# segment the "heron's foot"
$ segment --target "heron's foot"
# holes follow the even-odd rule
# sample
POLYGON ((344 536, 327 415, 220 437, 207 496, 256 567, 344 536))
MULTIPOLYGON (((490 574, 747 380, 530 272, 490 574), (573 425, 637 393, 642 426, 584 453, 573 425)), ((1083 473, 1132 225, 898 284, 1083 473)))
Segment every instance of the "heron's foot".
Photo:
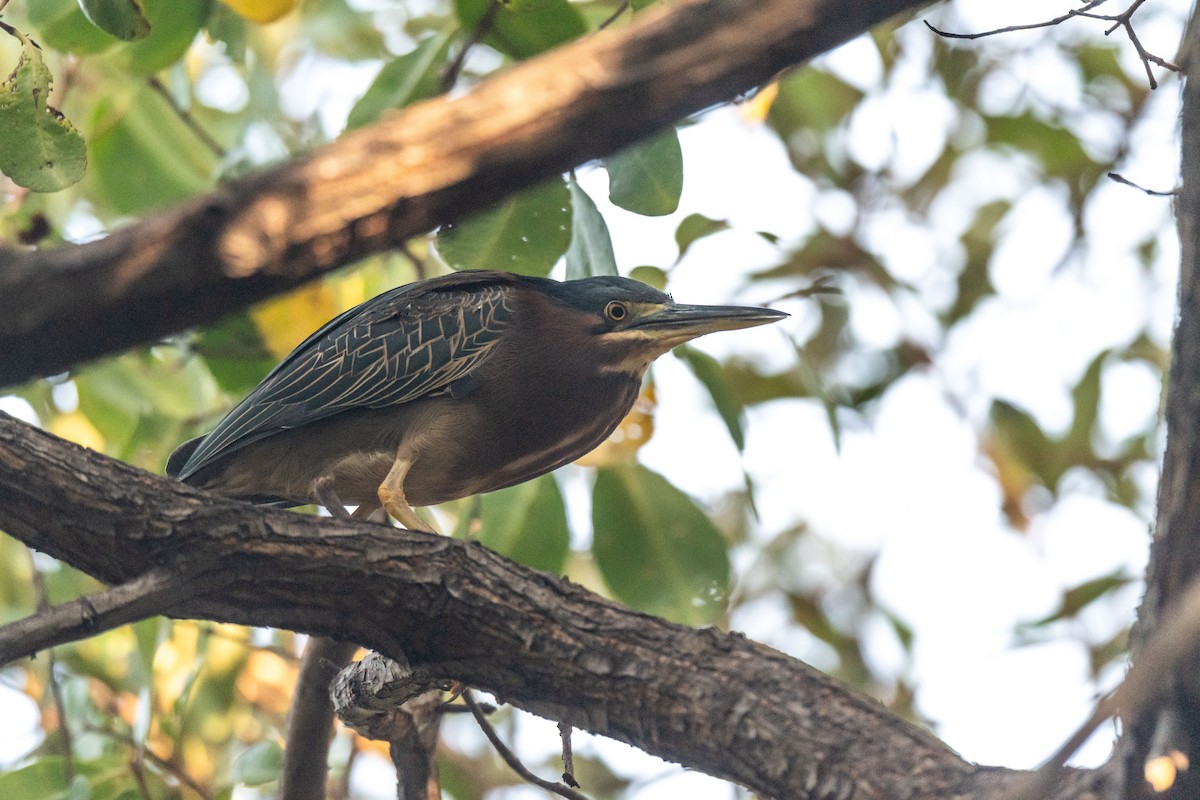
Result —
POLYGON ((406 529, 434 533, 430 526, 418 516, 408 504, 402 491, 391 488, 386 482, 379 487, 378 494, 382 507, 406 529))
POLYGON ((352 515, 346 508, 334 489, 332 476, 322 476, 315 479, 312 484, 312 491, 319 504, 327 509, 332 517, 344 520, 351 519, 352 515))

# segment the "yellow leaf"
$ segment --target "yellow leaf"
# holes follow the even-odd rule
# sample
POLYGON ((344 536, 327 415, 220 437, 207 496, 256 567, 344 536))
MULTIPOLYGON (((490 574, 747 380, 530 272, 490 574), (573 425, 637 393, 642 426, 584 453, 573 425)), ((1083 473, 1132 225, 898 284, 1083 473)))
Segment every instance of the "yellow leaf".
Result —
POLYGON ((50 432, 57 436, 93 450, 104 451, 105 441, 103 436, 82 413, 76 411, 66 414, 62 414, 52 419, 48 427, 50 432))
POLYGON ((298 5, 297 0, 221 0, 233 11, 244 18, 253 22, 262 23, 270 23, 292 11, 298 5))
POLYGON ((183 740, 180 744, 180 750, 182 750, 182 762, 187 765, 187 772, 190 777, 203 784, 211 780, 215 766, 212 754, 208 746, 204 741, 192 738, 183 740))
POLYGON ((282 358, 311 333, 341 311, 337 289, 325 282, 311 284, 278 298, 265 302, 252 310, 251 315, 262 336, 265 345, 272 355, 282 358))
POLYGON ((647 382, 631 409, 610 436, 594 450, 580 458, 576 463, 583 466, 604 467, 625 463, 633 459, 640 448, 651 438, 654 428, 654 413, 656 405, 655 391, 652 383, 647 382))
POLYGON ((1024 498, 1035 482, 1035 478, 1028 468, 1023 464, 1008 445, 997 436, 993 436, 983 442, 983 449, 993 466, 997 482, 1002 492, 1002 510, 1008 522, 1015 530, 1024 532, 1028 529, 1030 522, 1024 498))
POLYGON ((245 669, 238 675, 236 686, 240 694, 250 702, 266 710, 282 714, 289 708, 293 689, 298 675, 298 665, 283 658, 275 653, 261 650, 251 653, 245 669))
POLYGON ((740 115, 743 121, 749 124, 760 124, 765 121, 771 107, 778 94, 779 88, 778 81, 765 86, 750 99, 739 106, 740 115))

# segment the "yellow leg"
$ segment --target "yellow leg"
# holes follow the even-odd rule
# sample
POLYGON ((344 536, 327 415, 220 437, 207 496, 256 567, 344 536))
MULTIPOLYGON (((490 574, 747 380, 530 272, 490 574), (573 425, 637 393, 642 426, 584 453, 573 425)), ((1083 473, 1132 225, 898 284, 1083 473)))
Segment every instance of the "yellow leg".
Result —
POLYGON ((398 457, 378 490, 378 495, 383 508, 404 527, 410 530, 433 532, 426 523, 419 518, 409 505, 404 495, 403 486, 404 479, 412 463, 406 459, 398 457))

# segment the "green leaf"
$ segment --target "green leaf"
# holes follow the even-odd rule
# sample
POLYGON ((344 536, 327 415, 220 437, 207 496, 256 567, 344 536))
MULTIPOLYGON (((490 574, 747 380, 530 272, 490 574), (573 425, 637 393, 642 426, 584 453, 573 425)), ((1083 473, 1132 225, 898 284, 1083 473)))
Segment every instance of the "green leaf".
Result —
POLYGON ((390 56, 383 34, 375 23, 373 11, 360 10, 361 3, 355 3, 353 8, 347 0, 323 0, 301 4, 301 24, 298 39, 309 42, 320 51, 340 60, 355 61, 366 59, 384 59, 390 56))
POLYGON ((77 0, 39 0, 25 5, 30 23, 37 32, 39 43, 57 51, 82 55, 100 53, 117 44, 118 40, 91 23, 84 14, 77 0))
POLYGON ((84 140, 75 128, 61 113, 46 104, 52 82, 51 73, 42 60, 40 48, 24 37, 19 37, 22 42, 22 51, 15 69, 0 87, 0 130, 4 130, 4 144, 0 148, 0 170, 20 186, 39 192, 57 192, 81 180, 86 171, 87 155, 84 140))
POLYGON ((126 46, 118 55, 118 61, 131 72, 142 74, 154 73, 178 61, 189 48, 204 25, 211 10, 212 0, 143 0, 147 17, 151 25, 150 34, 137 42, 126 46))
POLYGON ((567 249, 570 239, 571 196, 565 182, 559 177, 499 203, 461 222, 442 226, 437 235, 437 250, 444 261, 455 269, 497 269, 532 275, 546 276, 567 249))
POLYGON ((587 26, 581 14, 568 0, 509 0, 498 5, 489 25, 485 19, 494 0, 455 0, 456 11, 464 29, 473 31, 483 22, 488 32, 483 41, 500 52, 517 59, 529 58, 587 33, 587 26))
POLYGON ((235 64, 241 66, 246 64, 247 38, 247 21, 224 3, 220 2, 214 5, 205 26, 205 34, 211 42, 223 45, 225 56, 235 64))
POLYGON ((235 397, 240 397, 255 387, 278 361, 267 349, 262 340, 260 331, 248 314, 242 313, 227 317, 215 325, 205 329, 192 343, 193 350, 201 356, 212 375, 222 389, 235 397))
POLYGON ((676 130, 672 127, 661 133, 602 160, 610 177, 609 199, 617 206, 636 213, 649 216, 660 216, 672 213, 677 209, 683 185, 683 168, 682 153, 676 130))
MULTIPOLYGON (((136 791, 137 784, 126 760, 117 752, 94 759, 86 760, 77 759, 72 763, 76 778, 68 785, 64 758, 57 756, 44 756, 23 767, 0 774, 0 798, 37 798, 41 800, 76 800, 83 797, 92 800, 106 800, 122 796, 130 787, 136 791)), ((160 780, 152 779, 151 784, 156 788, 163 786, 160 780)))
POLYGON ((568 181, 572 203, 572 234, 569 247, 566 253, 566 278, 570 280, 601 275, 618 275, 611 239, 605 220, 593 201, 571 176, 568 181))
POLYGON ((793 71, 779 82, 779 91, 770 109, 767 120, 778 131, 785 142, 794 134, 804 129, 823 131, 830 129, 848 117, 864 96, 862 91, 828 72, 812 67, 793 71))
POLYGON ((131 94, 111 99, 98 108, 90 145, 90 156, 94 165, 89 182, 90 188, 119 213, 136 214, 158 206, 173 203, 210 189, 214 182, 216 159, 212 152, 200 144, 163 99, 146 87, 140 87, 131 94))
POLYGON ((80 7, 89 21, 105 32, 123 41, 133 41, 145 38, 151 32, 151 25, 146 16, 140 0, 78 0, 80 7))
POLYGON ((989 144, 1025 153, 1040 162, 1046 174, 1066 178, 1076 177, 1081 173, 1096 166, 1077 136, 1064 127, 1041 120, 1030 111, 1017 116, 985 116, 989 144))
POLYGON ((996 293, 990 277, 990 262, 997 238, 997 228, 1011 210, 1011 203, 1005 199, 981 205, 977 210, 971 224, 963 233, 961 239, 967 258, 957 281, 957 292, 954 303, 942 316, 947 326, 964 318, 985 298, 996 293))
POLYGON ((1089 605, 1107 595, 1130 584, 1133 580, 1120 569, 1115 572, 1083 583, 1063 592, 1059 608, 1045 617, 1022 625, 1024 628, 1040 627, 1065 619, 1075 618, 1089 605))
POLYGON ((702 238, 729 229, 730 225, 727 221, 712 219, 698 213, 693 213, 684 218, 679 224, 675 233, 675 240, 679 249, 679 255, 677 260, 681 260, 693 243, 702 238))
POLYGON ((488 547, 516 561, 536 569, 554 573, 563 572, 569 548, 570 536, 564 503, 556 481, 551 475, 544 475, 537 479, 483 495, 481 499, 481 529, 479 541, 488 547))
POLYGON ((279 778, 282 762, 283 750, 275 741, 268 739, 256 743, 237 756, 230 767, 230 780, 235 783, 251 786, 266 784, 279 778))
POLYGON ((826 146, 829 134, 846 123, 864 95, 862 91, 829 73, 812 67, 795 70, 779 82, 779 91, 770 108, 767 121, 787 147, 790 159, 796 170, 814 179, 831 180, 847 186, 854 176, 854 166, 840 153, 846 148, 826 146))
POLYGON ((347 123, 347 129, 353 129, 377 120, 385 110, 402 108, 423 99, 433 97, 440 93, 440 73, 454 35, 447 30, 425 39, 412 51, 385 64, 368 89, 351 110, 347 123))
POLYGON ((1098 416, 1101 397, 1101 374, 1110 352, 1105 350, 1097 355, 1088 366, 1079 382, 1071 391, 1074 408, 1074 414, 1071 426, 1062 440, 1066 453, 1076 457, 1087 458, 1091 453, 1092 437, 1098 416))
POLYGON ((665 291, 667 280, 667 275, 661 268, 653 266, 643 265, 634 268, 629 275, 630 278, 651 286, 661 291, 665 291))
POLYGON ((691 346, 684 345, 674 349, 673 354, 687 365, 708 392, 718 412, 725 424, 738 450, 743 451, 745 444, 743 422, 744 410, 733 394, 720 363, 713 357, 691 346))
POLYGON ((593 551, 597 566, 614 595, 637 609, 693 626, 712 622, 723 613, 727 599, 730 567, 724 539, 706 514, 664 478, 640 465, 624 465, 599 471, 593 492, 593 551))

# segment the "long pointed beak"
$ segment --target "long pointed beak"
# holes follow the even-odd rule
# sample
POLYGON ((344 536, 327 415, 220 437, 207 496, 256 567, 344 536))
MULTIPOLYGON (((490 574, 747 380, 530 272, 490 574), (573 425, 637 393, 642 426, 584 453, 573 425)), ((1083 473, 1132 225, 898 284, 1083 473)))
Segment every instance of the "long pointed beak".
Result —
POLYGON ((789 316, 783 312, 765 308, 730 306, 684 305, 666 305, 636 322, 629 327, 652 333, 655 337, 672 346, 712 332, 741 329, 776 322, 789 316))

